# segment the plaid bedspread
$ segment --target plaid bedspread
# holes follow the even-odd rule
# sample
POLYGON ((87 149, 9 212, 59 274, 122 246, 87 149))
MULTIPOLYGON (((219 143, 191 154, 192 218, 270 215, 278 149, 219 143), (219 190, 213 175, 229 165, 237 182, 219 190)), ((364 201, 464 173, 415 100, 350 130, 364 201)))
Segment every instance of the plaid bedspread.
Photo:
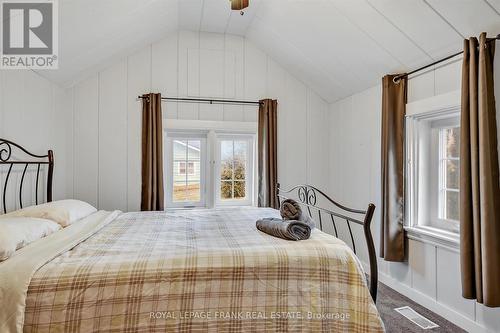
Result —
POLYGON ((123 214, 85 241, 41 267, 31 279, 26 300, 24 332, 279 332, 384 332, 383 324, 370 297, 360 264, 352 252, 342 241, 314 229, 309 240, 296 242, 275 238, 258 231, 255 226, 255 220, 265 217, 278 217, 278 212, 271 209, 247 208, 221 209, 123 214))

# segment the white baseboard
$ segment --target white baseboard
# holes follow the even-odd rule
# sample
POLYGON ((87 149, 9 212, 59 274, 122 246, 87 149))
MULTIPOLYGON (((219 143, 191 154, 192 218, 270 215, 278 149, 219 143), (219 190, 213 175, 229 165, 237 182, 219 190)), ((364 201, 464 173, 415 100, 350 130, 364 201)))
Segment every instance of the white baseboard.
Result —
MULTIPOLYGON (((379 271, 379 282, 384 284, 400 293, 426 308, 432 311, 465 330, 468 332, 481 333, 493 333, 491 331, 472 320, 442 304, 437 302, 435 299, 416 290, 404 284, 384 273, 379 271)), ((363 263, 363 266, 368 267, 368 266, 363 263)))

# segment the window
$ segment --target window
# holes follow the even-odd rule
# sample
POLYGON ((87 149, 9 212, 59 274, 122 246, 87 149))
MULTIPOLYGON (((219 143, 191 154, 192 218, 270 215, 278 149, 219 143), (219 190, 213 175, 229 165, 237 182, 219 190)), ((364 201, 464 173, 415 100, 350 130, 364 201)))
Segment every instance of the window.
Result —
POLYGON ((174 136, 168 136, 167 143, 167 185, 166 189, 167 207, 176 207, 203 206, 205 202, 204 194, 205 180, 206 138, 200 135, 196 136, 192 136, 183 134, 172 135, 174 136))
POLYGON ((420 114, 415 114, 407 117, 406 126, 406 135, 407 141, 406 150, 407 160, 405 205, 407 226, 417 228, 424 228, 427 232, 436 233, 444 233, 458 234, 460 214, 459 209, 460 178, 459 174, 460 154, 460 146, 459 107, 427 112, 420 114))
POLYGON ((165 136, 165 195, 167 208, 174 207, 184 208, 223 205, 251 205, 253 201, 253 176, 255 160, 253 155, 254 138, 253 134, 240 134, 218 133, 214 131, 192 131, 187 133, 168 131, 165 136))
POLYGON ((456 222, 459 223, 459 184, 460 180, 459 175, 460 127, 452 127, 448 128, 441 128, 439 131, 439 219, 456 222))
POLYGON ((251 200, 252 191, 251 190, 251 183, 252 175, 251 171, 252 153, 252 141, 249 137, 234 136, 236 137, 224 136, 218 139, 218 158, 216 162, 218 167, 217 180, 217 200, 219 204, 248 204, 251 200))
MULTIPOLYGON (((183 161, 178 163, 178 171, 180 175, 185 175, 186 173, 186 162, 183 161)), ((195 163, 193 162, 187 162, 187 173, 190 175, 194 175, 195 173, 195 163)))

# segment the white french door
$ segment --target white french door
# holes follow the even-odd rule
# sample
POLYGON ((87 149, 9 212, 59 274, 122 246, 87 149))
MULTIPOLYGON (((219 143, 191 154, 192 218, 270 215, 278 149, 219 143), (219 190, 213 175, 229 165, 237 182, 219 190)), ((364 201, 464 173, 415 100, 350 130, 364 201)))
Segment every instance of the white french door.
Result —
POLYGON ((167 207, 194 207, 205 206, 206 196, 206 169, 207 152, 206 135, 200 134, 191 134, 173 133, 167 135, 165 151, 166 161, 166 195, 167 207))
POLYGON ((246 135, 221 135, 217 137, 215 166, 215 201, 216 205, 251 205, 253 196, 253 166, 254 162, 253 155, 253 137, 246 135))
POLYGON ((210 130, 174 131, 165 131, 164 142, 164 171, 166 208, 173 208, 211 207, 225 205, 251 205, 254 201, 254 177, 256 159, 254 155, 255 134, 219 132, 210 130))

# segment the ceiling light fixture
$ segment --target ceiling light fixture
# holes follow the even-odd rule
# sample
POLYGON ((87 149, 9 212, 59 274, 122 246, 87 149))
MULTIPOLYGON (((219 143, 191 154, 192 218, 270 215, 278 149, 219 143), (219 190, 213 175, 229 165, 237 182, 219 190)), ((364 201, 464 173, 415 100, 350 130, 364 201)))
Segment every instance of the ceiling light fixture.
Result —
MULTIPOLYGON (((240 10, 240 11, 248 7, 249 5, 249 0, 229 0, 231 3, 231 9, 234 10, 240 10)), ((242 16, 244 13, 245 12, 241 12, 242 16)))

